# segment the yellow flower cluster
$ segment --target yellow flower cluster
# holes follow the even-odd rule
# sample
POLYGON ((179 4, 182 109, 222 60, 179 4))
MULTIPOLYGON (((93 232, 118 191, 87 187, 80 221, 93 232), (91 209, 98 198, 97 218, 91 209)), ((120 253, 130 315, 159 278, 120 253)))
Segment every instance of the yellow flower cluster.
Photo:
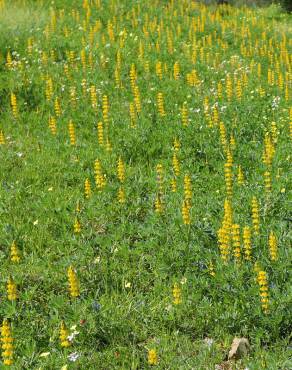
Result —
POLYGON ((62 320, 61 324, 59 336, 60 339, 60 343, 61 347, 69 347, 71 344, 69 340, 68 339, 69 333, 66 327, 64 322, 62 320))
POLYGON ((268 290, 267 275, 265 271, 260 270, 259 272, 258 270, 258 275, 257 280, 259 285, 261 301, 261 305, 264 313, 268 313, 269 305, 269 300, 268 295, 269 297, 268 290))
POLYGON ((19 250, 18 249, 15 241, 13 241, 11 245, 10 256, 11 261, 15 263, 18 263, 20 260, 19 250))
POLYGON ((69 288, 70 296, 73 298, 75 298, 79 296, 80 294, 79 282, 75 271, 71 265, 68 269, 68 276, 69 288))
POLYGON ((278 251, 277 244, 277 240, 275 235, 274 232, 270 232, 269 237, 269 245, 270 257, 272 261, 276 261, 278 257, 278 251))
POLYGON ((259 213, 259 205, 257 200, 256 197, 254 197, 252 198, 251 207, 252 216, 253 230, 255 235, 259 235, 260 222, 259 213))
POLYGON ((150 349, 148 352, 148 364, 151 365, 157 365, 158 363, 158 357, 157 353, 155 349, 150 349))
POLYGON ((7 296, 8 300, 13 301, 15 301, 16 300, 18 296, 17 292, 17 288, 15 283, 12 278, 9 278, 7 282, 7 296))
POLYGON ((84 186, 84 190, 85 198, 89 199, 91 196, 91 187, 90 180, 87 178, 86 178, 84 186))
POLYGON ((181 290, 181 289, 177 283, 175 283, 173 287, 173 292, 172 290, 173 296, 173 303, 176 305, 178 305, 182 303, 181 290))
POLYGON ((2 352, 3 364, 7 366, 11 366, 13 363, 13 354, 14 348, 13 343, 13 339, 10 325, 7 319, 4 319, 1 328, 1 342, 2 352))

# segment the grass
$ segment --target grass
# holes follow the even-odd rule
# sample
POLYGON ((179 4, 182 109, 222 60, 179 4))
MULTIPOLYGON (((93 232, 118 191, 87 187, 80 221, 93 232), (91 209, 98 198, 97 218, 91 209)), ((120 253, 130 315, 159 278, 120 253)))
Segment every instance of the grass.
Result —
POLYGON ((9 319, 14 339, 14 369, 118 369, 151 369, 147 356, 149 349, 157 350, 159 369, 246 369, 290 369, 291 288, 289 272, 291 256, 291 201, 291 57, 282 56, 291 53, 291 16, 284 15, 277 6, 262 8, 205 7, 185 1, 182 5, 166 1, 120 2, 86 2, 57 0, 50 5, 39 1, 0 2, 0 47, 2 55, 0 67, 0 128, 5 138, 1 145, 0 200, 0 233, 1 293, 0 319, 9 319), (235 258, 234 243, 230 243, 228 262, 224 262, 218 246, 218 231, 222 226, 225 198, 232 204, 233 222, 240 225, 241 244, 240 261, 235 258), (226 360, 233 336, 248 337, 252 349, 247 357, 236 362, 226 360), (269 313, 262 311, 256 267, 268 273, 269 313), (137 105, 129 76, 133 63, 138 74, 133 85, 138 86, 142 109, 135 113, 136 127, 131 127, 129 104, 137 105), (185 174, 191 178, 190 225, 185 225, 182 216, 185 174), (80 297, 73 300, 68 291, 67 269, 72 265, 80 282, 80 297), (227 196, 224 170, 229 150, 233 158, 232 196, 227 196), (63 320, 70 333, 78 331, 69 348, 61 348, 59 337, 60 325, 63 320), (256 197, 260 206, 260 234, 254 233, 251 215, 251 197, 256 197), (250 226, 252 233, 252 259, 245 259, 242 231, 244 226, 250 226), (101 191, 95 187, 94 164, 99 159, 107 183, 101 191), (262 161, 266 134, 271 138, 275 152, 270 165, 262 161), (6 284, 9 276, 16 282, 19 297, 16 302, 7 300, 6 284), (271 261, 268 239, 271 231, 275 233, 278 245, 277 260, 271 261), (173 144, 175 137, 181 143, 177 154, 181 173, 175 177, 173 166, 173 144), (120 157, 125 164, 125 180, 122 184, 117 177, 117 162, 120 157), (19 249, 20 263, 11 263, 10 250, 13 240, 19 249), (163 93, 166 116, 161 118, 157 104, 157 92, 163 93), (71 145, 68 129, 70 119, 75 125, 76 145, 71 145), (173 285, 177 283, 181 291, 181 304, 174 304, 173 285), (97 122, 103 122, 104 146, 98 143, 97 122), (187 82, 187 75, 195 69, 199 79, 193 86, 187 82), (109 98, 108 126, 102 105, 104 94, 109 98), (11 106, 11 92, 16 95, 18 115, 14 118, 11 106), (183 126, 181 110, 186 101, 189 125, 183 126), (264 181, 266 171, 271 172, 272 188, 268 193, 264 181), (51 133, 48 123, 51 116, 56 116, 56 136, 51 133), (233 95, 228 99, 226 85, 227 75, 232 79, 233 95), (84 194, 85 178, 91 182, 91 196, 88 200, 84 194), (154 208, 158 195, 164 204, 161 215, 154 208), (237 174, 240 165, 245 177, 244 185, 238 184, 237 174), (118 191, 122 187, 125 192, 125 204, 118 203, 118 191), (58 118, 53 105, 58 96, 62 112, 58 118), (97 110, 92 107, 91 86, 97 95, 97 110), (162 61, 162 79, 156 75, 157 61, 162 61), (173 78, 174 63, 179 62, 179 79, 173 78), (73 233, 76 218, 81 222, 81 233, 73 233), (224 123, 227 143, 223 143, 220 122, 224 123), (156 167, 162 165, 162 180, 159 184, 156 167), (274 74, 274 83, 267 79, 269 68, 274 74), (240 98, 236 89, 238 79, 242 81, 240 98), (175 178, 178 190, 172 193, 171 182, 175 178), (115 70, 119 70, 120 84, 115 81, 115 70), (48 90, 48 81, 52 78, 52 95, 48 90), (6 63, 8 51, 12 59, 11 65, 6 63), (82 67, 81 50, 87 58, 82 67), (71 355, 76 351, 78 358, 74 362, 71 355), (210 263, 214 266, 215 276, 211 274, 210 263), (235 146, 230 144, 231 135, 235 140, 235 146), (121 58, 120 67, 117 56, 119 51, 121 58), (108 138, 111 150, 105 145, 108 138), (218 91, 222 82, 222 96, 218 91))

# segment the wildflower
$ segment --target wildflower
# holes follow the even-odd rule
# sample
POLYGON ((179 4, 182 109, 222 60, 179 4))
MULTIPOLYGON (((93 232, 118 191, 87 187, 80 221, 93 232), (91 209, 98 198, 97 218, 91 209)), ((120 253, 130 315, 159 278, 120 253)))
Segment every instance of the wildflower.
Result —
POLYGON ((263 160, 264 164, 268 165, 266 166, 271 166, 273 157, 274 157, 275 151, 275 146, 271 136, 268 132, 265 136, 264 141, 264 145, 263 160))
POLYGON ((71 344, 68 338, 69 333, 66 327, 64 322, 62 320, 61 324, 59 336, 60 340, 60 343, 61 347, 69 347, 71 344))
POLYGON ((86 199, 90 198, 91 194, 91 189, 90 180, 87 178, 86 177, 84 188, 85 198, 88 198, 86 199))
POLYGON ((16 285, 12 278, 9 278, 7 282, 7 297, 9 301, 14 301, 18 298, 17 289, 16 285))
POLYGON ((216 275, 215 272, 214 265, 212 261, 211 261, 208 266, 208 271, 210 276, 214 277, 216 275))
POLYGON ((159 195, 161 196, 163 192, 163 168, 162 164, 158 164, 156 167, 156 179, 158 190, 159 195))
POLYGON ((70 296, 74 298, 78 297, 80 294, 79 282, 75 271, 71 265, 68 269, 68 276, 69 288, 70 296))
POLYGON ((186 203, 189 208, 191 207, 192 194, 191 187, 191 179, 189 175, 187 173, 184 177, 184 199, 186 203))
POLYGON ((173 143, 173 150, 176 152, 178 152, 180 148, 180 146, 181 146, 179 141, 175 136, 173 143))
POLYGON ((207 347, 210 348, 211 348, 214 343, 214 340, 211 338, 206 337, 205 339, 204 337, 204 342, 207 347))
POLYGON ((0 130, 0 145, 4 145, 5 143, 5 138, 4 134, 2 130, 0 130))
POLYGON ((260 288, 261 305, 264 313, 268 313, 269 304, 269 300, 268 295, 269 297, 268 290, 268 286, 266 272, 261 270, 259 271, 258 272, 258 276, 257 280, 260 288))
POLYGON ((46 100, 49 102, 51 100, 53 93, 53 82, 51 77, 49 77, 46 81, 46 86, 45 90, 46 100))
POLYGON ((176 179, 174 178, 171 179, 171 185, 170 183, 171 187, 171 191, 173 192, 176 192, 177 190, 177 186, 176 179))
POLYGON ((74 362, 78 361, 77 360, 80 356, 81 355, 77 352, 75 352, 68 355, 68 357, 69 361, 74 362))
POLYGON ((232 227, 232 237, 233 251, 236 262, 239 263, 240 261, 241 252, 240 247, 240 226, 237 224, 233 224, 232 227))
POLYGON ((218 125, 219 119, 219 114, 218 107, 216 104, 213 109, 213 120, 212 125, 214 121, 215 126, 216 125, 218 125))
POLYGON ((244 252, 245 260, 251 260, 251 234, 250 227, 246 226, 243 229, 243 242, 244 252))
POLYGON ((225 176, 226 192, 227 196, 229 196, 229 198, 232 194, 232 172, 231 167, 228 162, 226 164, 225 162, 224 169, 225 176))
POLYGON ((10 256, 11 261, 15 263, 18 263, 20 261, 20 257, 18 249, 15 241, 13 241, 11 245, 10 256))
POLYGON ((129 74, 130 82, 132 90, 134 90, 136 84, 137 74, 135 64, 132 63, 131 65, 129 74))
POLYGON ((272 230, 269 235, 269 243, 270 257, 272 261, 276 261, 277 259, 277 240, 275 235, 272 230))
POLYGON ((233 151, 234 150, 236 146, 235 138, 232 134, 230 137, 230 147, 233 151))
POLYGON ((238 185, 244 185, 245 179, 244 181, 244 176, 241 166, 238 167, 237 179, 238 185))
POLYGON ((225 262, 227 261, 229 254, 231 237, 232 235, 232 210, 230 201, 227 198, 224 203, 224 216, 222 224, 222 226, 218 231, 218 240, 221 257, 225 262))
POLYGON ((70 144, 73 146, 76 145, 76 141, 75 130, 74 125, 72 121, 71 119, 68 125, 69 133, 70 140, 70 144))
POLYGON ((117 176, 120 182, 123 183, 125 180, 125 167, 123 162, 121 158, 122 157, 119 157, 117 165, 117 176))
POLYGON ((57 130, 56 123, 56 118, 54 116, 50 116, 49 119, 49 126, 50 130, 53 135, 56 135, 57 130))
POLYGON ((220 122, 219 126, 220 138, 221 144, 223 148, 224 152, 228 151, 227 150, 227 142, 226 131, 225 126, 223 122, 220 122))
POLYGON ((74 339, 79 333, 80 332, 76 331, 76 325, 72 326, 70 329, 74 331, 67 337, 69 341, 70 342, 72 343, 74 339))
POLYGON ((182 107, 181 110, 181 116, 182 124, 184 127, 188 126, 189 122, 188 113, 188 109, 187 104, 188 103, 184 102, 182 107))
POLYGON ((95 264, 100 263, 101 259, 101 258, 102 257, 98 256, 94 259, 93 263, 95 264))
POLYGON ((101 308, 101 306, 98 302, 94 301, 92 303, 92 309, 96 311, 99 311, 101 308))
POLYGON ((228 258, 229 252, 229 243, 230 245, 229 231, 228 227, 225 225, 223 225, 218 231, 217 233, 219 248, 221 256, 222 259, 226 262, 228 258))
POLYGON ((241 81, 242 80, 238 79, 236 85, 236 97, 238 101, 241 101, 242 97, 242 86, 241 81))
POLYGON ((81 232, 81 225, 79 220, 77 219, 79 218, 76 218, 74 224, 74 233, 78 234, 79 233, 81 232))
POLYGON ((111 152, 112 151, 112 147, 110 141, 108 137, 106 137, 106 146, 105 147, 107 152, 111 152))
POLYGON ((164 100, 162 92, 159 92, 157 95, 157 106, 159 115, 162 117, 166 116, 166 114, 164 106, 164 100))
POLYGON ((223 86, 221 81, 219 81, 219 83, 217 85, 217 93, 218 99, 222 99, 223 91, 223 86))
POLYGON ((175 80, 178 80, 180 75, 180 67, 178 62, 175 62, 174 66, 173 67, 173 76, 175 80))
POLYGON ((100 190, 104 187, 106 183, 105 176, 102 172, 101 167, 100 161, 97 159, 96 158, 94 165, 95 181, 96 187, 100 190))
POLYGON ((264 180, 266 193, 270 193, 271 191, 272 184, 271 183, 271 175, 270 171, 266 171, 264 174, 264 180))
POLYGON ((186 225, 190 225, 191 221, 190 216, 190 208, 187 202, 186 201, 185 199, 183 202, 182 209, 182 213, 183 223, 186 225))
POLYGON ((157 353, 155 349, 150 349, 148 352, 148 364, 151 365, 157 365, 158 363, 158 358, 157 353))
POLYGON ((56 97, 54 103, 54 110, 57 117, 60 117, 61 115, 61 109, 60 102, 58 97, 56 97))
POLYGON ((107 96, 105 94, 102 98, 102 107, 103 121, 105 122, 106 128, 109 123, 109 115, 108 117, 109 109, 109 101, 107 96))
POLYGON ((132 101, 129 105, 129 109, 131 125, 131 128, 135 128, 137 123, 137 116, 135 106, 133 102, 132 101))
POLYGON ((97 125, 98 142, 98 144, 101 146, 105 145, 104 144, 104 139, 103 124, 102 122, 99 122, 97 125))
POLYGON ((97 108, 97 97, 96 90, 94 85, 90 86, 90 91, 91 105, 92 107, 96 112, 97 108))
POLYGON ((187 280, 187 278, 185 277, 183 277, 180 282, 182 285, 186 284, 187 280))
POLYGON ((181 293, 181 289, 176 282, 173 287, 173 292, 172 290, 173 296, 173 302, 176 306, 177 305, 182 303, 181 293))
POLYGON ((2 324, 1 331, 2 352, 3 364, 9 366, 13 365, 13 354, 14 350, 13 341, 14 341, 12 336, 11 327, 7 319, 4 319, 2 324))
POLYGON ((252 219, 254 234, 257 235, 259 234, 259 226, 260 222, 259 217, 259 207, 257 199, 254 196, 252 199, 252 204, 251 202, 252 208, 252 219))
POLYGON ((228 102, 230 102, 232 98, 233 94, 233 86, 232 81, 230 75, 231 74, 228 74, 226 80, 226 91, 228 102))
POLYGON ((157 61, 155 67, 156 71, 156 75, 158 76, 160 80, 162 80, 163 74, 162 68, 162 64, 161 61, 157 61))
POLYGON ((161 198, 160 194, 159 196, 158 194, 155 200, 155 211, 157 214, 161 214, 163 210, 163 204, 161 198))
POLYGON ((173 170, 176 176, 178 176, 180 172, 179 160, 178 160, 176 152, 174 152, 173 155, 172 163, 173 165, 173 170))
POLYGON ((81 208, 80 203, 81 202, 77 201, 75 210, 78 214, 79 213, 81 212, 81 208))
POLYGON ((70 96, 70 101, 72 109, 73 110, 75 110, 77 105, 76 91, 76 87, 75 86, 71 86, 69 90, 70 96))
POLYGON ((144 70, 146 74, 149 74, 150 70, 150 63, 147 59, 144 63, 144 70))
POLYGON ((125 195, 125 191, 123 187, 121 186, 118 190, 118 200, 120 204, 121 202, 121 204, 125 203, 126 199, 125 195))
POLYGON ((134 93, 133 91, 134 96, 134 100, 135 106, 137 113, 141 113, 142 108, 141 105, 141 101, 140 94, 138 86, 135 86, 134 89, 134 93))
POLYGON ((15 119, 18 117, 18 108, 16 95, 13 93, 11 93, 11 104, 12 114, 15 119))
MULTIPOLYGON (((6 65, 8 70, 12 69, 12 65, 13 65, 12 61, 12 57, 9 49, 6 56, 6 65)), ((1 8, 1 1, 0 3, 0 10, 1 8)))

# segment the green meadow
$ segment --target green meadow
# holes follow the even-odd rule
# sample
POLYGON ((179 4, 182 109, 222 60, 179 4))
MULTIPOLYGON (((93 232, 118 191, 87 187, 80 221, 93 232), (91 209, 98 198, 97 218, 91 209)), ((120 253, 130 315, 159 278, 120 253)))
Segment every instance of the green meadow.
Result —
POLYGON ((1 369, 165 369, 222 370, 226 369, 291 370, 291 251, 292 17, 276 5, 262 8, 224 5, 205 5, 195 1, 58 0, 52 1, 0 0, 0 279, 1 369), (233 337, 246 337, 251 345, 248 354, 240 359, 227 359, 233 337))

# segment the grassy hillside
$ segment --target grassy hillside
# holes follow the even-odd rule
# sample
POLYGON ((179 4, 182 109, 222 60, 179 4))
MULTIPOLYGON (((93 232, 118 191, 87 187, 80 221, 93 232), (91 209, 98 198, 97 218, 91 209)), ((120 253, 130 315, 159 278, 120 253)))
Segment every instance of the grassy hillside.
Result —
POLYGON ((1 368, 30 369, 191 369, 290 369, 291 277, 289 273, 291 254, 291 154, 292 124, 291 82, 292 18, 275 6, 262 9, 205 6, 189 1, 60 1, 0 1, 0 261, 0 310, 2 350, 1 368), (226 360, 234 336, 243 336, 249 339, 251 350, 248 356, 236 362, 226 360))

